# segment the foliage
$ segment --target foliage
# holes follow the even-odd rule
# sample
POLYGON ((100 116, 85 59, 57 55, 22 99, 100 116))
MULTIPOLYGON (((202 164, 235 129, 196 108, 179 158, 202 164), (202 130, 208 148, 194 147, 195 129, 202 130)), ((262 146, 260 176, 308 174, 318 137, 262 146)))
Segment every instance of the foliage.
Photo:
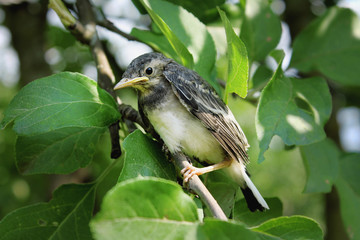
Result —
MULTIPOLYGON (((222 60, 226 59, 228 70, 224 99, 227 100, 229 93, 236 93, 242 97, 252 93, 248 100, 256 104, 255 122, 259 147, 258 162, 262 162, 274 136, 279 136, 285 144, 300 149, 307 176, 304 192, 328 193, 335 186, 340 195, 342 217, 350 239, 360 239, 359 217, 360 191, 358 183, 360 167, 359 154, 345 154, 326 135, 324 128, 333 107, 328 83, 333 81, 340 86, 358 86, 359 69, 355 66, 359 61, 359 19, 351 10, 332 7, 306 27, 294 40, 291 64, 301 75, 312 72, 322 73, 304 78, 287 76, 287 69, 282 68, 284 52, 275 49, 281 34, 280 18, 271 11, 268 1, 262 0, 248 1, 233 5, 220 1, 210 1, 208 5, 200 1, 183 1, 142 0, 134 2, 140 12, 149 14, 153 22, 150 30, 132 29, 131 35, 168 56, 195 70, 222 95, 223 91, 217 79, 222 60), (227 54, 216 58, 220 44, 214 38, 227 39, 227 54), (277 66, 273 71, 267 63, 269 59, 275 59, 277 66), (209 31, 214 26, 221 29, 221 33, 209 31), (258 67, 254 73, 250 73, 249 68, 258 67)), ((323 239, 323 233, 318 223, 305 216, 283 216, 283 206, 279 198, 266 198, 271 210, 264 213, 251 213, 246 209, 244 200, 238 197, 239 188, 232 183, 220 172, 210 174, 203 179, 207 186, 231 220, 226 222, 211 218, 207 209, 192 194, 185 191, 177 183, 176 169, 163 153, 160 144, 138 129, 131 133, 123 127, 121 141, 125 156, 115 160, 102 172, 100 177, 91 183, 63 185, 54 191, 52 200, 47 203, 39 203, 15 210, 3 218, 0 223, 0 239, 66 239, 115 239, 119 238, 144 239, 220 239, 240 236, 244 239, 323 239), (123 165, 117 183, 106 194, 96 215, 92 216, 96 193, 103 179, 120 161, 123 165)), ((19 91, 8 107, 1 122, 1 128, 11 127, 18 136, 16 142, 16 165, 22 174, 68 174, 86 166, 91 162, 100 138, 109 126, 121 118, 113 98, 94 81, 80 74, 67 72, 57 74, 36 80, 19 91)), ((54 45, 62 45, 54 38, 54 45)))

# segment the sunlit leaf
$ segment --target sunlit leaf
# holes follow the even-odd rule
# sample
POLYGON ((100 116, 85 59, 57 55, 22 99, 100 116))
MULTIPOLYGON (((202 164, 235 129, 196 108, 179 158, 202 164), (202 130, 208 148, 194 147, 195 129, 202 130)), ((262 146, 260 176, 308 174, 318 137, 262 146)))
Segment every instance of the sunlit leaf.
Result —
POLYGON ((228 77, 224 97, 226 103, 228 94, 233 92, 244 98, 246 97, 247 93, 247 82, 248 78, 249 66, 246 48, 244 44, 241 40, 235 33, 229 21, 226 16, 225 12, 218 8, 220 15, 225 26, 226 35, 227 39, 228 61, 228 77))
POLYGON ((274 134, 280 136, 287 145, 301 145, 310 144, 321 140, 326 137, 323 127, 330 115, 331 111, 331 96, 326 81, 319 77, 305 79, 287 78, 281 69, 281 61, 279 66, 269 83, 262 92, 256 114, 256 128, 259 141, 260 150, 259 157, 259 162, 264 160, 263 154, 268 148, 274 134))

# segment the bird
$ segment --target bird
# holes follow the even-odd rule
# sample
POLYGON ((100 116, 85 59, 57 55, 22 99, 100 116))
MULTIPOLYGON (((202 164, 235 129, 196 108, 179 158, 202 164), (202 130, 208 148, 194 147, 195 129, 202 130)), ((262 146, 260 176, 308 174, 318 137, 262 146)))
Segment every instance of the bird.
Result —
POLYGON ((114 90, 130 87, 136 88, 138 95, 138 109, 143 121, 149 129, 153 129, 160 137, 167 147, 171 154, 181 152, 189 157, 207 165, 206 167, 198 168, 192 165, 180 171, 184 177, 184 182, 188 181, 193 175, 201 175, 215 170, 222 169, 239 185, 250 211, 263 211, 270 208, 251 180, 246 168, 249 158, 247 152, 249 145, 245 135, 230 109, 222 100, 211 85, 196 72, 183 66, 172 59, 166 57, 160 53, 153 52, 141 55, 133 60, 124 72, 121 80, 115 85, 114 90))

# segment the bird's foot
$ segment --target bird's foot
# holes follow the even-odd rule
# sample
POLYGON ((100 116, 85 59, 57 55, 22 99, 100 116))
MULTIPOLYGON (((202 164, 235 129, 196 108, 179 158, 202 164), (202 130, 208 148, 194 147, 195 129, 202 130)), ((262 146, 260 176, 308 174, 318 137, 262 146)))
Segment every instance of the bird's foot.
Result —
POLYGON ((201 168, 197 168, 192 165, 188 165, 188 166, 184 168, 179 172, 183 175, 184 179, 183 182, 186 183, 195 175, 197 175, 198 176, 203 174, 203 170, 202 172, 201 168))
POLYGON ((189 165, 186 167, 182 169, 180 173, 184 176, 184 183, 187 183, 190 179, 192 176, 197 175, 197 176, 210 172, 227 167, 231 164, 233 160, 228 158, 226 158, 221 162, 216 164, 201 168, 197 168, 191 165, 189 165))

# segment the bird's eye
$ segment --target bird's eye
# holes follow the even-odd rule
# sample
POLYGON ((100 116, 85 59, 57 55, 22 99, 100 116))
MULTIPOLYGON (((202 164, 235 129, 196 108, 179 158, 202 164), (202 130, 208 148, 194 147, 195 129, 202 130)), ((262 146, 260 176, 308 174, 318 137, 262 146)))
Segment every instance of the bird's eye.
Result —
POLYGON ((145 71, 145 72, 147 75, 151 75, 153 73, 153 69, 150 67, 148 67, 145 71))

